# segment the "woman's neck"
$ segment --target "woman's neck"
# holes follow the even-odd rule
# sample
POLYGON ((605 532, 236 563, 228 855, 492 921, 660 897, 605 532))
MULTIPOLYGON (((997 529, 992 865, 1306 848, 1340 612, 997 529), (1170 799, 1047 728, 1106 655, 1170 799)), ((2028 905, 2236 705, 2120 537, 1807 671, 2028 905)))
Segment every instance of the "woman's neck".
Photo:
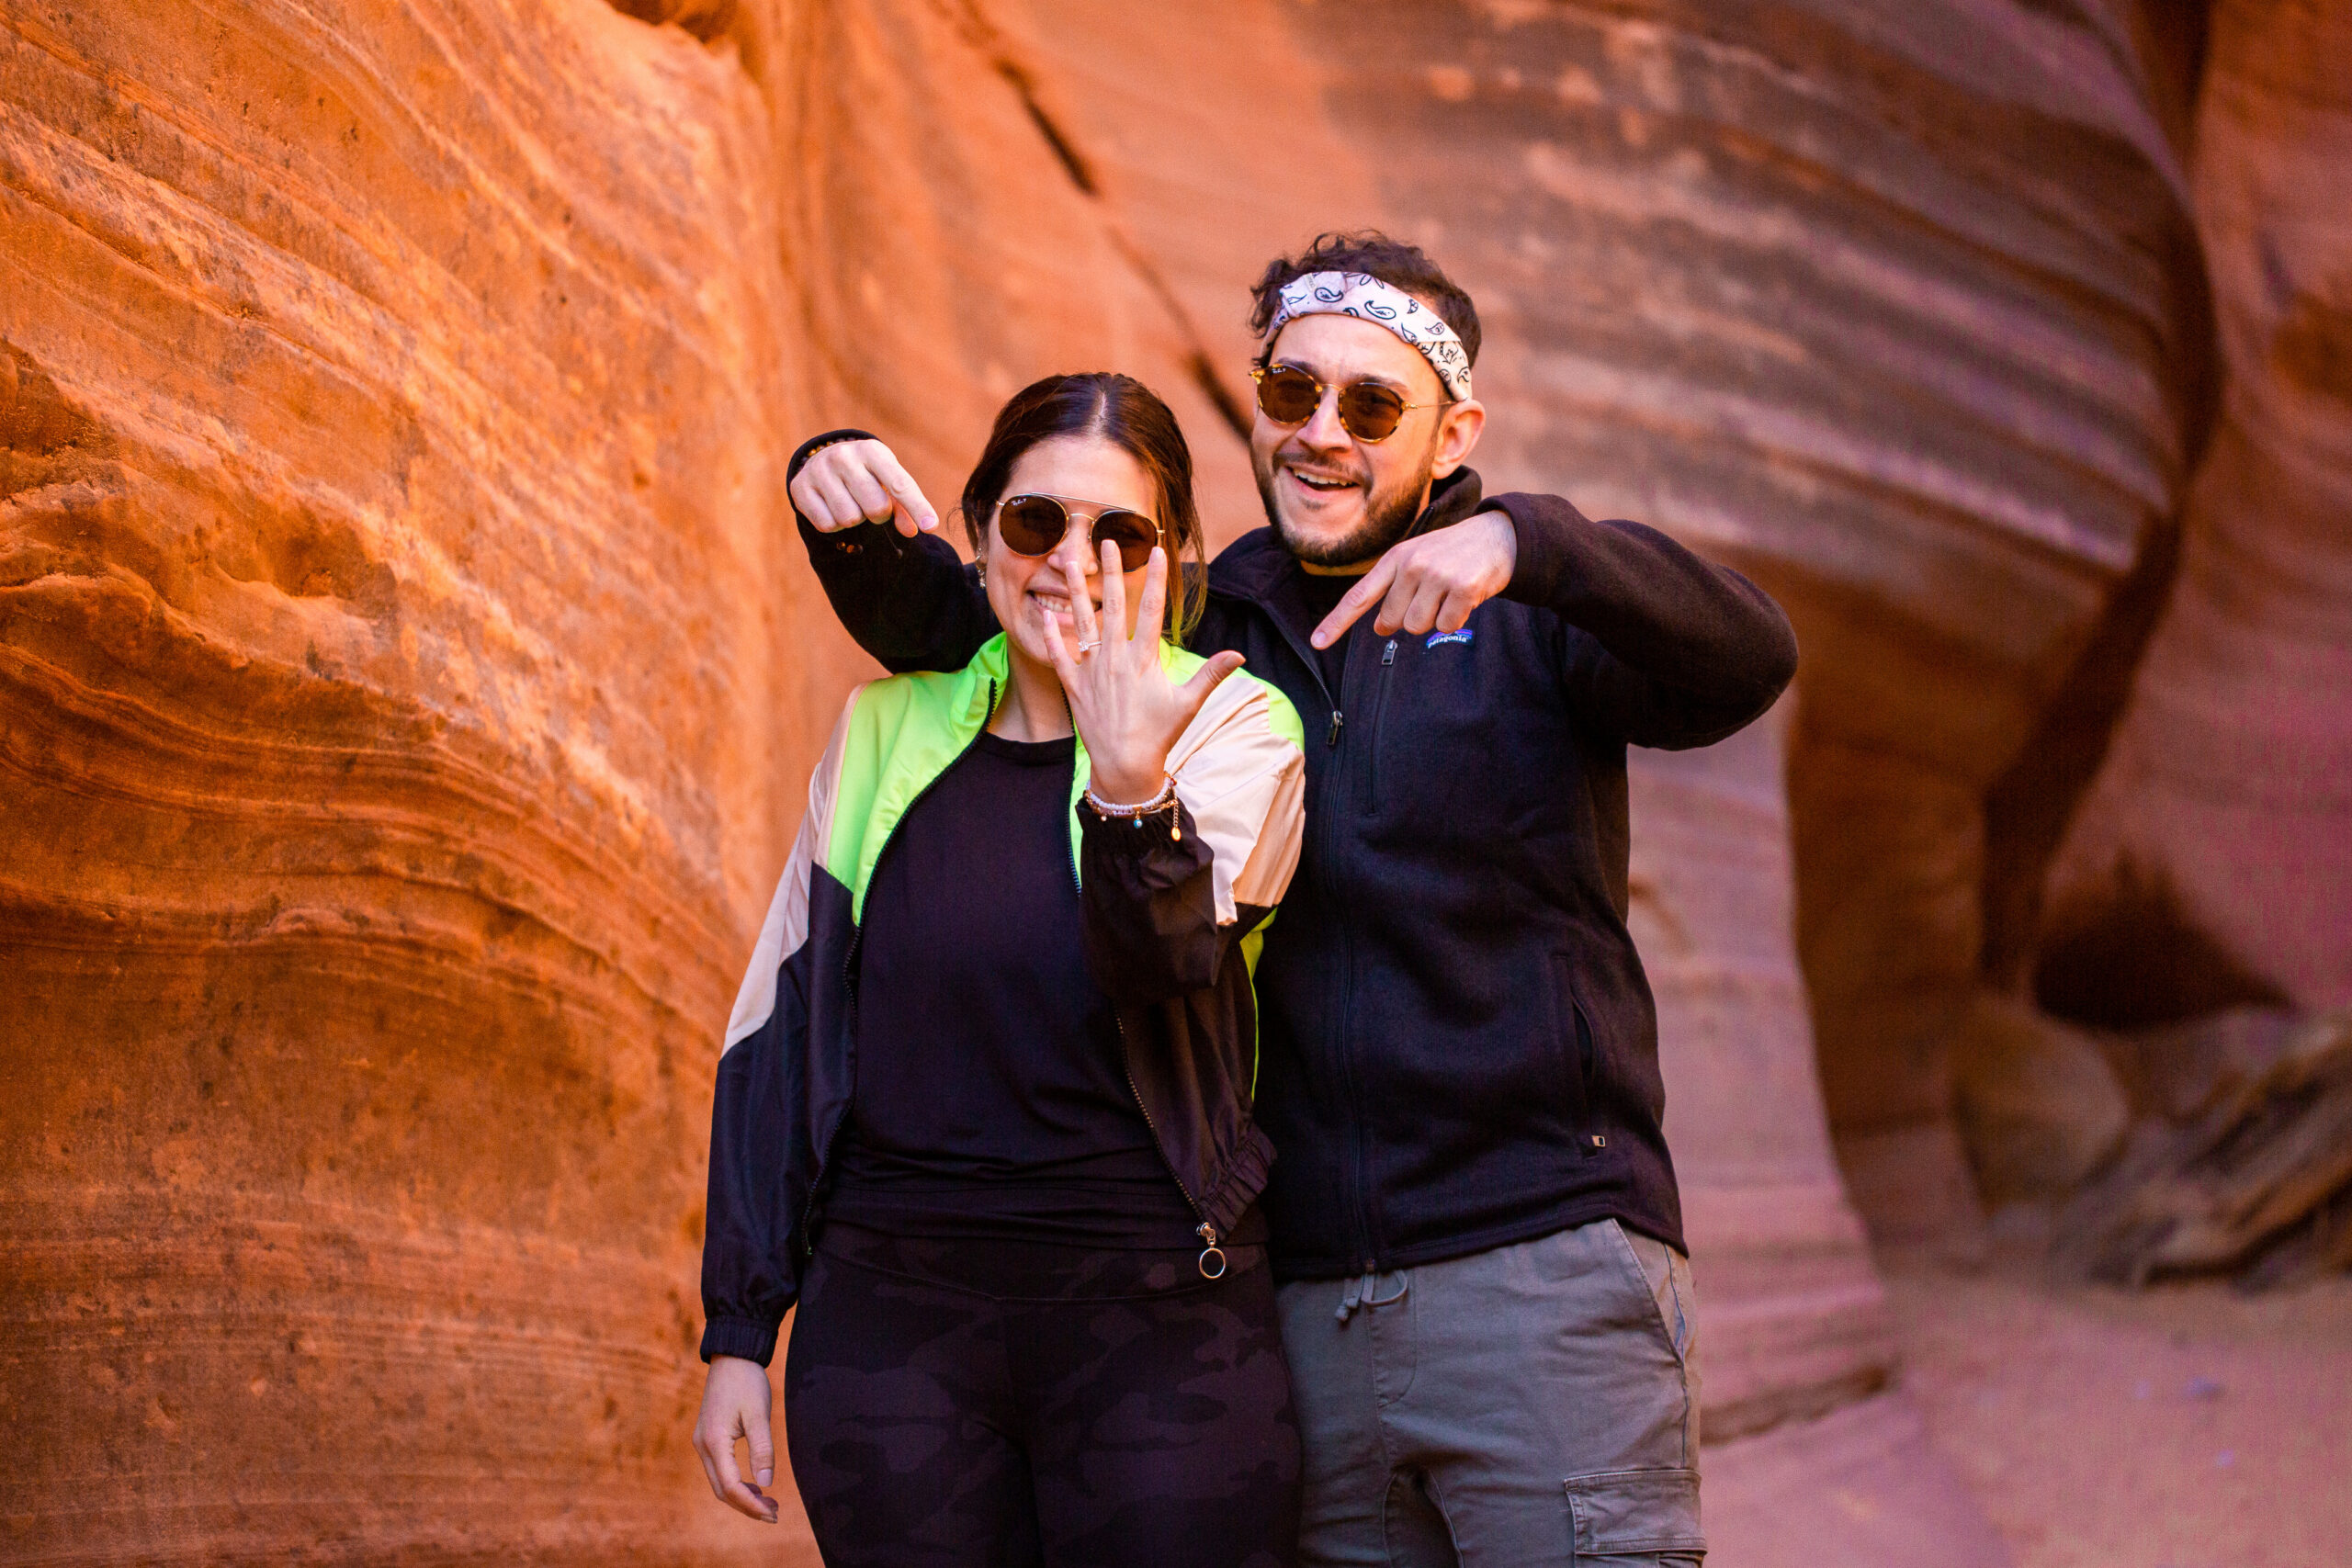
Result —
POLYGON ((1059 679, 1050 665, 1030 659, 1008 640, 1008 691, 989 723, 988 731, 1010 741, 1033 742, 1057 739, 1070 736, 1073 730, 1066 696, 1059 679))

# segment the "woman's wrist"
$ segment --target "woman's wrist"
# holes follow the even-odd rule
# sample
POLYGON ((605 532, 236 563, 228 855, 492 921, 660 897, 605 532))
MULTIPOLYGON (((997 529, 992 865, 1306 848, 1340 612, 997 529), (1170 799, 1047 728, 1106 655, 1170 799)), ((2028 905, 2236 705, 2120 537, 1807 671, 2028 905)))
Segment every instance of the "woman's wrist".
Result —
POLYGON ((1090 773, 1089 793, 1101 804, 1117 807, 1141 806, 1156 798, 1163 792, 1169 778, 1163 761, 1159 766, 1145 768, 1108 768, 1099 765, 1092 766, 1090 773))

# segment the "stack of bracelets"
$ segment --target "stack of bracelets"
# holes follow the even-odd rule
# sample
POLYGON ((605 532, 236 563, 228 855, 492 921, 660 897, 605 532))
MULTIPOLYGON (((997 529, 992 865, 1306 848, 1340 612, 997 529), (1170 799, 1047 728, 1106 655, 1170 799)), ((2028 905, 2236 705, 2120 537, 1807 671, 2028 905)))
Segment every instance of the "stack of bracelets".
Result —
POLYGON ((1166 778, 1159 792, 1143 803, 1128 806, 1116 805, 1103 800, 1089 786, 1083 797, 1099 817, 1112 820, 1125 819, 1140 828, 1145 820, 1164 812, 1168 814, 1170 840, 1182 841, 1181 818, 1175 780, 1171 776, 1166 778))

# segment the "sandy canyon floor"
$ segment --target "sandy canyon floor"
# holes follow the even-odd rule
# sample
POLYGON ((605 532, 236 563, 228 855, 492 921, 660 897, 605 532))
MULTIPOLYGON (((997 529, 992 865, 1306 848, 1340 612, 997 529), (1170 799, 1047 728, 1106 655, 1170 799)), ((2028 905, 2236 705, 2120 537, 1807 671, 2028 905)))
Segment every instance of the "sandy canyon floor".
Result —
POLYGON ((2023 1568, 2343 1568, 2352 1565, 2352 1280, 2339 1279, 2257 1297, 2204 1282, 2134 1293, 2053 1281, 2030 1257, 1999 1251, 1973 1263, 1923 1256, 1882 1257, 1905 1351, 1905 1386, 1925 1415, 1932 1441, 1962 1473, 2023 1568))

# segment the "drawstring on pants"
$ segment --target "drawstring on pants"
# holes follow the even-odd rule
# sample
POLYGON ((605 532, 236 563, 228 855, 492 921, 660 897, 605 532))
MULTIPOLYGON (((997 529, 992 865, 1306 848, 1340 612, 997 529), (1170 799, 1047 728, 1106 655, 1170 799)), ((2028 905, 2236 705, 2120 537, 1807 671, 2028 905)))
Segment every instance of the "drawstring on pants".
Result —
POLYGON ((1339 1322, 1345 1324, 1359 1307, 1376 1308, 1393 1304, 1404 1299, 1408 1292, 1410 1282, 1409 1272, 1398 1270, 1399 1283, 1395 1292, 1385 1297, 1376 1296, 1377 1282, 1375 1272, 1368 1268, 1363 1275, 1349 1280, 1335 1315, 1339 1322))

